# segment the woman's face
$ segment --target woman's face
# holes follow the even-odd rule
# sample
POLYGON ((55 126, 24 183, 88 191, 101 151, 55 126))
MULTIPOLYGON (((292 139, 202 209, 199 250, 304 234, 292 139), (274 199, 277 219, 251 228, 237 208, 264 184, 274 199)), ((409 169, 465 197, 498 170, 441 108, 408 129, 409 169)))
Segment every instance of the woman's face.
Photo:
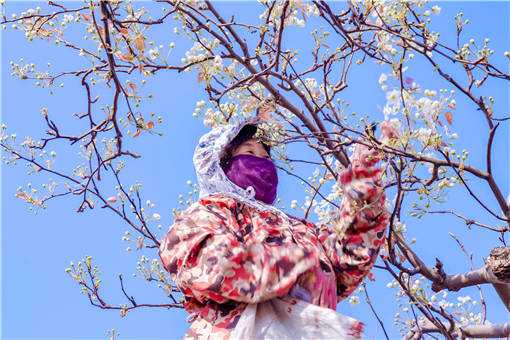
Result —
POLYGON ((271 159, 270 155, 269 155, 264 147, 257 139, 253 138, 247 140, 238 146, 232 153, 232 157, 242 154, 249 154, 260 157, 271 159))

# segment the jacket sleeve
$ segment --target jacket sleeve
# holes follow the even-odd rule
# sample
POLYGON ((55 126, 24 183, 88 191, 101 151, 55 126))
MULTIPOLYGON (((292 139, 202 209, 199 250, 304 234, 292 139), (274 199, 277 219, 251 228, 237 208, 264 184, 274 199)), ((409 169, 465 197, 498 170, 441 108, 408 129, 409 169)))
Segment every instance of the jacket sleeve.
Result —
POLYGON ((365 164, 361 164, 349 168, 340 174, 339 184, 343 190, 343 199, 335 217, 327 224, 319 225, 319 239, 323 245, 328 257, 333 265, 337 280, 337 288, 338 302, 349 296, 358 286, 373 267, 381 246, 385 240, 385 231, 389 218, 389 214, 385 208, 385 195, 380 183, 380 178, 381 169, 365 164))
POLYGON ((295 282, 298 276, 312 267, 316 261, 314 253, 303 249, 296 245, 280 245, 269 242, 252 242, 248 244, 243 241, 243 237, 231 231, 240 230, 233 213, 230 209, 216 204, 203 205, 199 201, 182 213, 163 239, 159 248, 159 254, 165 269, 170 273, 172 278, 186 296, 194 298, 203 303, 207 300, 223 303, 229 300, 247 303, 256 303, 276 297, 286 295, 295 282))

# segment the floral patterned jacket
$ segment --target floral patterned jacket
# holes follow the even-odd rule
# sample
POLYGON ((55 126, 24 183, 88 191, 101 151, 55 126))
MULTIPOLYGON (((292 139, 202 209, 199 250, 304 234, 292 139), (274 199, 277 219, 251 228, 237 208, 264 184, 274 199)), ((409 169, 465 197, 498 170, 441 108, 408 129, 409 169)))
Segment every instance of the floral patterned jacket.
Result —
MULTIPOLYGON (((385 208, 385 196, 379 182, 381 170, 372 166, 356 166, 341 173, 339 181, 344 191, 337 217, 330 225, 316 225, 307 221, 269 211, 260 210, 239 201, 227 194, 217 193, 200 199, 177 217, 174 224, 162 240, 159 251, 163 265, 185 296, 185 308, 190 314, 191 327, 185 337, 191 339, 228 338, 228 334, 235 326, 246 305, 281 297, 290 296, 323 307, 335 310, 337 303, 351 294, 370 271, 385 240, 385 229, 388 223, 389 215, 385 208)), ((363 324, 352 331, 357 334, 361 333, 363 324)))

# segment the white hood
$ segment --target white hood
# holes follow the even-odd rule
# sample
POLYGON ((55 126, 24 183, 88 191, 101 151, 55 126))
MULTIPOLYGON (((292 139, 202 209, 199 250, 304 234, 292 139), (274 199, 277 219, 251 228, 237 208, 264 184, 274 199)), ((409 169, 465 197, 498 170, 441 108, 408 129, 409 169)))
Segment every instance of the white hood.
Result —
POLYGON ((193 160, 197 177, 199 189, 199 197, 202 198, 215 193, 224 193, 238 200, 262 210, 271 210, 286 215, 286 214, 273 206, 255 199, 253 191, 243 189, 230 181, 224 172, 220 164, 223 153, 228 144, 233 140, 244 126, 249 124, 256 125, 259 123, 259 119, 254 117, 235 123, 231 123, 216 127, 201 137, 194 153, 193 160))

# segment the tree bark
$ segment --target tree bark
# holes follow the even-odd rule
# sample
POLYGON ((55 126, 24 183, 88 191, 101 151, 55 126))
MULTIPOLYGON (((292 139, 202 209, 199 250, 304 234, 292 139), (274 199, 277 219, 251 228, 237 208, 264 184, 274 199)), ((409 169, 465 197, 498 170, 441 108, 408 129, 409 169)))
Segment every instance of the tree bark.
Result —
MULTIPOLYGON (((505 324, 483 325, 471 325, 460 327, 452 332, 461 339, 470 338, 504 338, 510 336, 510 323, 503 323, 505 324)), ((424 333, 435 333, 440 332, 438 328, 428 320, 421 325, 417 327, 403 339, 409 340, 414 339, 421 339, 424 333)), ((444 323, 445 327, 449 327, 447 323, 444 323)))

